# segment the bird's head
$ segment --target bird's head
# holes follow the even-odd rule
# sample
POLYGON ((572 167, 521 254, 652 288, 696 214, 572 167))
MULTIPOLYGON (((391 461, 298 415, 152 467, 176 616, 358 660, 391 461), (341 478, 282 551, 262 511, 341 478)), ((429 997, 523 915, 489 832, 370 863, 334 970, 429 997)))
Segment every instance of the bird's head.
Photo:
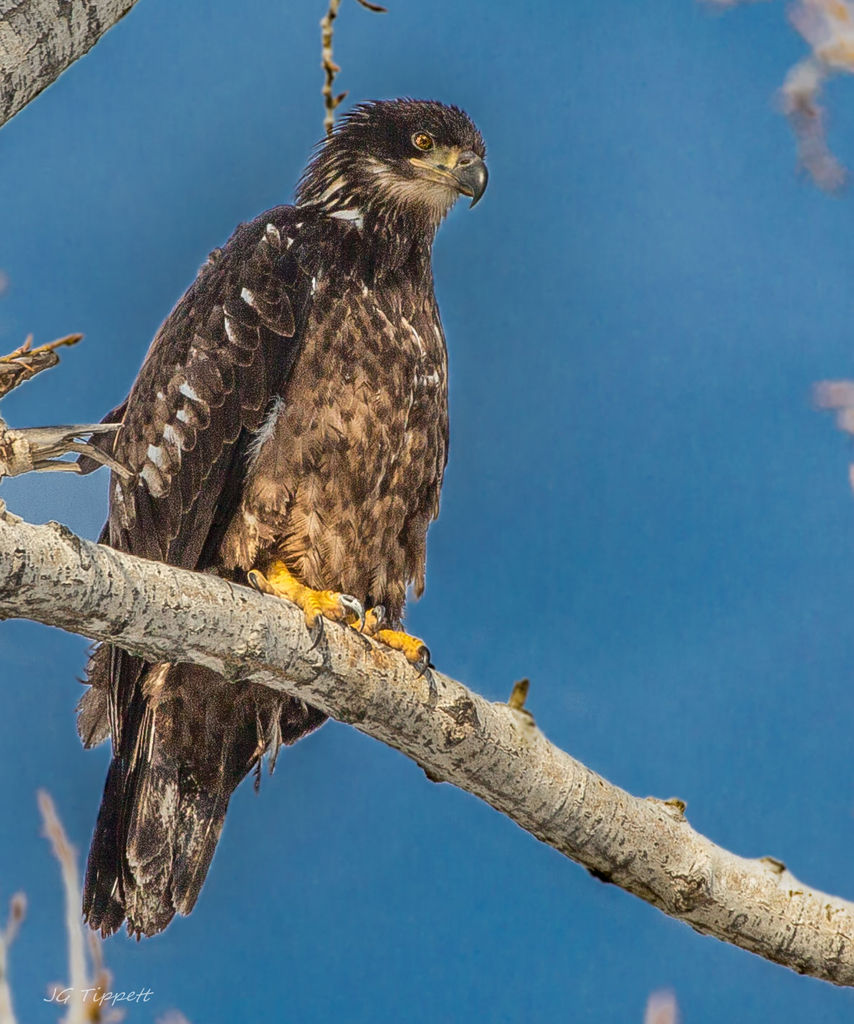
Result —
POLYGON ((351 219, 376 218, 389 222, 402 219, 432 235, 460 194, 471 198, 472 206, 481 198, 487 183, 484 142, 477 128, 461 109, 434 101, 400 99, 359 104, 343 117, 331 136, 323 143, 303 175, 298 190, 298 202, 321 204, 331 215, 351 219))

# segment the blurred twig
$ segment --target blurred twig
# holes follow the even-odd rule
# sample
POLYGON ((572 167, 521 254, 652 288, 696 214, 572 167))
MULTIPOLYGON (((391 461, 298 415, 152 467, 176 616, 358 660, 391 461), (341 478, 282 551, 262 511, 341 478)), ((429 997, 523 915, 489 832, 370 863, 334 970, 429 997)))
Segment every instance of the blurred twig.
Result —
MULTIPOLYGON (((333 60, 333 48, 334 22, 339 12, 341 0, 329 0, 329 6, 326 15, 321 19, 322 67, 325 76, 322 91, 325 113, 324 126, 327 136, 332 133, 334 125, 334 111, 347 95, 346 91, 336 95, 332 94, 336 74, 342 69, 333 60)), ((368 10, 377 13, 386 13, 386 8, 366 0, 356 0, 359 4, 368 10)))
POLYGON ((644 1024, 678 1024, 679 1018, 678 1007, 675 995, 671 990, 658 990, 650 994, 645 1011, 644 1024))
MULTIPOLYGON (((782 108, 795 134, 800 163, 818 186, 828 191, 836 191, 845 183, 847 172, 827 145, 825 111, 819 101, 822 88, 827 79, 839 72, 854 74, 854 2, 850 0, 797 0, 787 8, 790 22, 810 46, 811 52, 789 70, 780 92, 782 108)), ((716 7, 730 7, 747 0, 706 0, 716 7)))
POLYGON ((65 898, 65 916, 69 956, 68 1013, 63 1024, 105 1024, 122 1020, 124 1015, 102 1000, 91 998, 92 994, 108 992, 112 978, 104 965, 101 949, 101 940, 92 932, 88 932, 89 949, 93 970, 88 970, 86 952, 86 933, 80 919, 81 892, 75 852, 68 840, 52 799, 46 791, 39 790, 38 802, 44 825, 45 833, 60 864, 65 898))
MULTIPOLYGON (((816 405, 822 409, 836 411, 836 424, 839 429, 854 436, 854 381, 844 380, 819 382, 815 387, 813 392, 816 405)), ((849 466, 849 482, 854 490, 854 461, 849 466)))
POLYGON ((825 126, 825 112, 819 101, 822 87, 827 79, 838 72, 854 73, 854 5, 848 0, 799 0, 789 8, 789 17, 793 25, 810 45, 813 52, 789 70, 781 91, 783 107, 795 134, 800 162, 819 186, 827 190, 836 190, 845 183, 847 172, 828 147, 825 126))
MULTIPOLYGON (((75 850, 69 842, 50 795, 41 789, 38 794, 38 802, 46 835, 60 864, 65 902, 65 921, 68 944, 68 961, 69 983, 49 985, 48 1001, 68 1011, 61 1024, 116 1024, 125 1018, 124 1011, 116 1008, 116 1003, 147 1001, 152 993, 149 988, 137 993, 111 991, 112 976, 104 964, 101 940, 96 933, 84 927, 80 916, 81 890, 75 850)), ((22 892, 12 898, 8 923, 0 932, 0 1024, 16 1024, 7 974, 7 953, 25 916, 26 900, 22 892)), ((170 1011, 158 1024, 190 1024, 178 1011, 170 1011)))
POLYGON ((12 1004, 11 991, 8 983, 7 960, 7 955, 26 913, 26 898, 24 894, 19 892, 13 896, 10 905, 9 916, 5 928, 0 931, 0 1024, 17 1024, 12 1004))

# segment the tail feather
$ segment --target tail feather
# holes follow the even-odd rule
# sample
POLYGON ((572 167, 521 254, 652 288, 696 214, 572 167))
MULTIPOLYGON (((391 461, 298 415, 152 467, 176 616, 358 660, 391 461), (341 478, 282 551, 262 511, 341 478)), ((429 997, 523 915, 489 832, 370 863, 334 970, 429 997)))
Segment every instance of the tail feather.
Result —
POLYGON ((83 903, 83 915, 93 928, 100 929, 105 936, 114 932, 120 927, 125 917, 123 904, 118 889, 118 878, 117 867, 119 863, 118 838, 118 811, 121 805, 121 775, 117 760, 113 759, 108 772, 98 818, 90 850, 84 884, 83 903))
POLYGON ((270 738, 291 743, 323 722, 324 715, 298 701, 249 684, 232 684, 206 669, 185 665, 152 667, 134 699, 141 701, 141 714, 129 713, 123 727, 121 747, 131 753, 114 757, 110 766, 89 857, 84 890, 83 913, 90 926, 106 935, 116 931, 126 918, 129 933, 149 936, 164 930, 176 913, 189 914, 198 898, 218 843, 231 793, 270 747, 270 738))
POLYGON ((183 828, 178 832, 172 874, 172 895, 175 907, 181 914, 188 915, 194 907, 211 863, 222 829, 230 797, 221 793, 209 794, 197 791, 184 795, 182 806, 183 828))

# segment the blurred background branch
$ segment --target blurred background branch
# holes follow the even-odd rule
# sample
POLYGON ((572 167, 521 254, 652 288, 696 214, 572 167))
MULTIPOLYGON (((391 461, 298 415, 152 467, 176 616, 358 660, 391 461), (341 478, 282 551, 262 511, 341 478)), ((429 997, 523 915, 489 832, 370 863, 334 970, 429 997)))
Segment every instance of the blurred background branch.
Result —
MULTIPOLYGON (((786 76, 780 92, 781 105, 795 135, 799 162, 818 186, 828 191, 836 191, 845 184, 847 171, 829 148, 826 130, 826 112, 820 102, 823 86, 830 77, 839 73, 854 73, 854 4, 849 0, 797 0, 786 9, 790 22, 810 46, 810 53, 791 68, 786 76)), ((715 7, 731 7, 753 0, 705 0, 715 7)))
POLYGON ((26 898, 24 894, 19 892, 14 895, 10 902, 9 914, 6 925, 0 932, 0 1024, 16 1024, 16 1018, 14 1013, 8 976, 8 952, 26 915, 26 898))
POLYGON ((53 985, 54 990, 68 992, 67 1015, 63 1024, 113 1024, 123 1019, 124 1013, 113 1008, 107 999, 91 998, 99 993, 103 995, 109 992, 112 978, 104 963, 102 952, 102 940, 93 932, 83 926, 80 913, 81 891, 75 851, 68 840, 52 799, 46 791, 40 790, 38 794, 38 804, 47 837, 61 869, 65 907, 65 920, 68 945, 68 985, 53 985), (89 952, 88 963, 86 952, 87 944, 89 952))
MULTIPOLYGON (((102 938, 83 924, 80 913, 81 893, 76 851, 69 841, 52 799, 46 791, 40 790, 37 798, 46 837, 50 841, 53 853, 60 865, 65 907, 65 924, 68 949, 68 983, 54 983, 48 986, 46 1000, 59 1009, 68 1011, 61 1024, 117 1024, 125 1018, 125 1011, 118 1006, 124 1001, 131 1002, 136 994, 110 990, 114 978, 104 963, 102 938)), ((26 915, 26 896, 18 892, 12 899, 7 924, 0 932, 0 1024, 17 1024, 13 1009, 7 969, 8 953, 26 915)), ((186 1017, 172 1009, 157 1024, 189 1024, 186 1017)))

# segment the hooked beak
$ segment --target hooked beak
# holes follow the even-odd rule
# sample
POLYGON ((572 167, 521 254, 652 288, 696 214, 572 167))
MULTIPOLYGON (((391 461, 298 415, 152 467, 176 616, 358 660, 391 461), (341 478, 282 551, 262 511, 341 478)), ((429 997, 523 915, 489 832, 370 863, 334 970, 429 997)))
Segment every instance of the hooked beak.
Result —
POLYGON ((470 208, 474 207, 483 195, 488 182, 488 172, 484 161, 472 151, 464 151, 460 156, 455 168, 450 172, 456 183, 459 191, 463 194, 472 198, 470 208))

